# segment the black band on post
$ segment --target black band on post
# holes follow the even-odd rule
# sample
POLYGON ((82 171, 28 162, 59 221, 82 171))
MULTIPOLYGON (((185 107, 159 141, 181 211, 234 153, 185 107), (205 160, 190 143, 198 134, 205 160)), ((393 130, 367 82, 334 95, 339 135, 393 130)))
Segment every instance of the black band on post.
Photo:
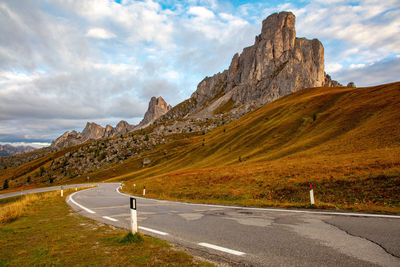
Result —
POLYGON ((132 197, 130 197, 130 208, 136 210, 136 199, 132 197))

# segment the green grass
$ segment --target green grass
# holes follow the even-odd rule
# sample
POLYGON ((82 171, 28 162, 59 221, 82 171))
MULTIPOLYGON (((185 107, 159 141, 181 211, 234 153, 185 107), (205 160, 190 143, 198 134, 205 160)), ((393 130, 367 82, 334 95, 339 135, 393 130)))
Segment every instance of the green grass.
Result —
POLYGON ((0 266, 211 266, 207 263, 201 262, 189 255, 176 250, 167 242, 147 236, 129 234, 127 231, 116 229, 77 215, 66 205, 65 200, 57 194, 37 201, 31 205, 29 210, 21 217, 10 223, 0 226, 0 266))

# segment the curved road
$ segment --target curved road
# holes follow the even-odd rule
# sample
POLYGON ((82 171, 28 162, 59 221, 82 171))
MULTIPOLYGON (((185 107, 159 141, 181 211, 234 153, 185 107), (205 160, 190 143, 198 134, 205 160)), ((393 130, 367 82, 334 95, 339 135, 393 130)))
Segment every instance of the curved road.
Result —
MULTIPOLYGON (((400 266, 400 216, 371 215, 367 214, 253 208, 182 203, 142 198, 137 197, 137 207, 139 231, 160 238, 185 246, 193 254, 214 260, 226 262, 231 265, 276 266, 279 265, 296 266, 400 266)), ((128 229, 130 221, 129 196, 118 191, 120 184, 103 183, 99 187, 76 192, 66 199, 70 206, 81 215, 118 227, 128 229)))
MULTIPOLYGON (((52 186, 54 187, 49 187, 30 189, 31 190, 18 191, 10 193, 0 194, 0 199, 1 199, 18 196, 28 194, 45 192, 52 191, 60 190, 61 188, 61 186, 52 186)), ((79 187, 77 188, 83 187, 92 186, 96 184, 74 184, 72 185, 63 185, 64 190, 65 189, 79 187)))

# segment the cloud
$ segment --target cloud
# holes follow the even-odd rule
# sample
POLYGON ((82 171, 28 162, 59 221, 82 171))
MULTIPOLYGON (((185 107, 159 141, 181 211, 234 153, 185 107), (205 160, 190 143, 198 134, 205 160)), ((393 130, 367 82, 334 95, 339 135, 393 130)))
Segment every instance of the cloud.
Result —
POLYGON ((190 15, 194 15, 198 17, 199 19, 204 20, 211 19, 215 18, 215 16, 213 12, 206 8, 201 6, 197 6, 193 7, 190 7, 187 13, 190 15))
POLYGON ((11 144, 9 145, 16 146, 31 146, 35 148, 39 148, 46 147, 50 145, 50 143, 36 142, 28 142, 30 143, 24 142, 10 142, 6 143, 4 142, 0 142, 0 145, 11 144))
POLYGON ((250 2, 242 4, 214 0, 184 1, 141 1, 125 0, 120 3, 110 0, 69 1, 61 0, 45 1, 24 0, 20 1, 5 0, 0 2, 0 141, 23 141, 48 142, 67 130, 81 130, 87 121, 114 125, 123 118, 131 123, 139 123, 152 96, 161 96, 169 103, 174 105, 189 97, 203 78, 224 70, 229 66, 232 56, 254 42, 254 36, 260 33, 262 20, 271 13, 285 9, 292 10, 296 16, 296 29, 299 36, 320 39, 324 45, 326 70, 342 82, 353 81, 358 85, 393 80, 397 75, 391 70, 398 70, 395 59, 400 53, 400 17, 398 1, 390 0, 382 2, 362 0, 310 1, 287 2, 281 6, 268 1, 250 2), (392 68, 386 72, 382 71, 385 67, 392 68))
POLYGON ((369 86, 382 84, 387 83, 400 81, 398 74, 400 73, 400 58, 396 57, 388 60, 384 60, 377 62, 373 64, 367 65, 354 67, 349 70, 348 69, 335 73, 335 77, 343 84, 346 85, 348 82, 355 81, 357 86, 369 86))
POLYGON ((311 1, 302 7, 298 7, 292 4, 287 8, 295 13, 297 22, 296 28, 298 34, 305 36, 316 37, 322 41, 325 46, 325 52, 327 57, 327 61, 331 63, 338 63, 345 61, 362 61, 375 62, 400 51, 400 7, 398 1, 394 0, 383 1, 377 1, 361 0, 356 2, 344 0, 342 1, 311 1))
POLYGON ((325 67, 325 71, 329 73, 334 73, 342 69, 344 67, 341 64, 337 63, 327 63, 325 67))
POLYGON ((117 36, 113 34, 102 28, 92 28, 90 29, 89 29, 86 35, 86 36, 94 38, 105 39, 115 38, 117 36))

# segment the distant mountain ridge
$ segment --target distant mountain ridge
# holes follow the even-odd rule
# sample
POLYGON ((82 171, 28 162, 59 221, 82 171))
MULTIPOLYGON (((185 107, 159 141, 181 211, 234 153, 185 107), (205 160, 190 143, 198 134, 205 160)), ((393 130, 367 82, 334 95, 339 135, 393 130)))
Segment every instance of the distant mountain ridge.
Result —
POLYGON ((160 95, 158 98, 152 97, 149 103, 148 109, 145 114, 143 120, 137 125, 132 125, 127 122, 122 120, 117 124, 115 128, 107 124, 106 127, 102 127, 102 126, 93 122, 88 122, 82 132, 80 133, 74 130, 70 132, 68 131, 53 141, 51 146, 57 148, 62 148, 77 145, 83 143, 87 141, 100 139, 112 137, 128 133, 129 132, 143 128, 149 125, 159 117, 169 111, 172 107, 166 103, 166 102, 160 95))
POLYGON ((30 152, 37 149, 31 146, 14 146, 7 144, 4 145, 0 145, 0 156, 8 156, 17 154, 21 154, 25 153, 30 152))

